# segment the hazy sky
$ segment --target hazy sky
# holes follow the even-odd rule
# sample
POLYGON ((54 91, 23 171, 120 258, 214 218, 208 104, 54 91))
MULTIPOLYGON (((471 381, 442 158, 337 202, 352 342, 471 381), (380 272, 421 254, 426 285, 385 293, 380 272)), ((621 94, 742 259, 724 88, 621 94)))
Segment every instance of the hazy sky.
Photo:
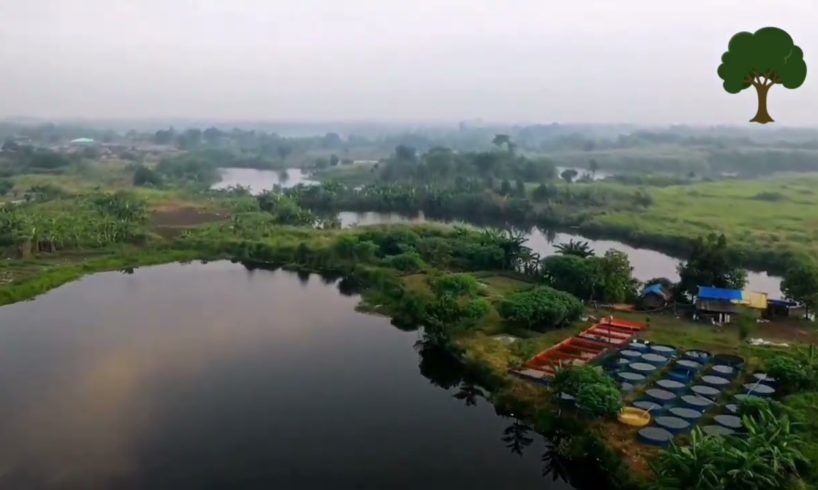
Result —
POLYGON ((368 120, 454 121, 471 118, 508 122, 601 122, 746 124, 756 111, 754 90, 731 96, 724 92, 715 71, 732 33, 773 25, 786 29, 803 49, 810 72, 803 87, 791 91, 777 85, 770 93, 770 113, 782 125, 818 125, 818 0, 157 0, 0 0, 0 116, 21 115, 48 117, 174 117, 279 120, 368 120))

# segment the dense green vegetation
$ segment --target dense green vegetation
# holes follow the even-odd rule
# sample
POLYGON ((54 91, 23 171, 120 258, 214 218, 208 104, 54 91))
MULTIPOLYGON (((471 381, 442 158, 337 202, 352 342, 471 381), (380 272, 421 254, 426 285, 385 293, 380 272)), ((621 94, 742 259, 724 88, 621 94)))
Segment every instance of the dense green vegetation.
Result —
POLYGON ((749 488, 761 490, 775 490, 792 487, 799 474, 799 467, 803 467, 807 462, 800 450, 802 441, 794 431, 789 417, 784 414, 775 414, 769 409, 762 409, 751 415, 745 415, 742 420, 746 434, 729 436, 705 436, 698 427, 694 429, 688 446, 673 445, 670 450, 661 454, 657 461, 656 470, 659 476, 659 488, 687 490, 723 490, 739 488, 749 488))
POLYGON ((130 194, 119 192, 115 193, 100 193, 74 198, 55 196, 46 193, 38 194, 31 203, 0 207, 0 246, 10 246, 15 248, 24 259, 38 252, 56 252, 60 250, 87 248, 98 248, 117 243, 135 243, 146 239, 146 208, 144 203, 130 194))
POLYGON ((697 239, 687 261, 679 266, 680 280, 677 291, 693 297, 697 294, 698 286, 705 285, 721 288, 736 289, 743 289, 746 282, 746 271, 740 268, 740 259, 735 251, 728 248, 726 239, 724 235, 712 234, 706 237, 697 239))
POLYGON ((571 366, 559 370, 551 383, 551 390, 558 395, 570 395, 574 400, 578 408, 584 412, 596 417, 612 417, 617 415, 623 407, 622 394, 615 381, 599 367, 585 366, 571 366))
POLYGON ((542 260, 540 272, 545 282, 558 289, 569 292, 582 299, 610 303, 634 302, 638 295, 638 283, 632 277, 632 271, 627 254, 614 250, 608 250, 601 258, 592 254, 585 257, 576 254, 574 250, 566 247, 560 255, 553 255, 542 260))
POLYGON ((535 330, 565 326, 578 319, 584 310, 582 303, 575 297, 568 293, 545 286, 541 286, 512 294, 500 304, 499 309, 500 314, 505 320, 523 325, 528 328, 535 330))
MULTIPOLYGON (((785 273, 784 292, 814 308, 818 307, 818 270, 813 263, 816 254, 814 177, 785 177, 762 181, 699 181, 721 163, 709 162, 694 172, 624 176, 613 181, 591 182, 591 177, 556 175, 560 152, 577 152, 590 174, 612 169, 603 153, 643 152, 660 144, 692 152, 735 151, 705 137, 678 130, 684 137, 670 138, 664 133, 636 132, 621 138, 603 134, 575 141, 561 128, 503 133, 463 149, 465 135, 455 136, 450 150, 424 136, 395 144, 395 138, 312 137, 288 138, 250 131, 169 131, 129 136, 174 150, 160 156, 128 156, 127 162, 89 164, 90 155, 10 146, 0 156, 0 168, 7 172, 0 193, 21 202, 0 207, 0 246, 6 259, 0 270, 0 304, 27 298, 89 272, 174 260, 230 258, 254 267, 286 267, 336 277, 343 292, 363 294, 362 308, 388 314, 400 328, 420 328, 424 349, 441 349, 473 370, 496 404, 520 414, 563 446, 555 452, 579 460, 593 454, 617 480, 628 481, 614 452, 617 434, 607 434, 606 420, 622 406, 621 394, 611 379, 591 369, 565 369, 558 377, 559 391, 573 395, 584 412, 556 417, 547 391, 512 380, 506 373, 543 349, 574 333, 589 303, 633 303, 639 290, 626 255, 615 251, 593 250, 580 241, 561 245, 558 256, 540 257, 525 246, 523 234, 496 229, 395 225, 340 230, 334 217, 339 210, 392 211, 466 219, 474 223, 568 226, 674 252, 686 257, 677 291, 683 301, 701 284, 741 288, 746 277, 742 267, 760 265, 785 273), (246 189, 208 190, 222 165, 268 168, 301 165, 325 167, 326 176, 358 173, 359 183, 345 185, 327 178, 323 185, 250 196, 246 189), (381 163, 351 163, 356 148, 382 148, 390 144, 381 163), (579 426, 569 438, 559 432, 574 422, 579 426), (602 416, 592 427, 584 422, 587 413, 602 416)), ((818 479, 794 453, 783 454, 778 444, 792 442, 810 463, 818 462, 818 428, 809 414, 818 399, 818 362, 811 350, 749 350, 740 340, 763 330, 750 319, 725 334, 675 318, 653 317, 674 328, 652 328, 652 338, 681 346, 740 351, 781 381, 783 411, 758 412, 746 424, 762 435, 718 445, 703 437, 668 453, 658 480, 682 488, 706 481, 715 488, 763 488, 818 479), (756 481, 745 470, 776 464, 775 454, 783 455, 777 470, 756 481), (710 466, 718 460, 729 472, 710 466)), ((748 141, 740 151, 761 152, 793 144, 787 151, 813 153, 818 147, 802 137, 798 142, 748 141)), ((660 157, 654 168, 673 167, 660 157)))

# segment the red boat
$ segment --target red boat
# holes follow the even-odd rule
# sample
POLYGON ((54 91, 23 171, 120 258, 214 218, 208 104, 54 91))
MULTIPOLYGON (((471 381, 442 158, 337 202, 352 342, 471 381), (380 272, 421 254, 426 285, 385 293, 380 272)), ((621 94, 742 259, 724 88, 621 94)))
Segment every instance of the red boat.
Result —
POLYGON ((560 366, 585 365, 597 359, 612 349, 616 349, 630 342, 635 335, 646 328, 646 325, 610 317, 596 324, 573 337, 564 340, 539 354, 529 361, 520 369, 512 370, 512 374, 531 380, 541 382, 546 382, 553 377, 560 366))

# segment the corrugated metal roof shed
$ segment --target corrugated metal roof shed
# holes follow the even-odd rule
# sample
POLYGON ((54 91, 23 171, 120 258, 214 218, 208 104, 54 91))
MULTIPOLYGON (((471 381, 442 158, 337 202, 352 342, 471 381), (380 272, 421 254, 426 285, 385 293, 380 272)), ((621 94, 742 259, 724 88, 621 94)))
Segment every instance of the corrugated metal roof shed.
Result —
POLYGON ((759 309, 763 310, 767 308, 768 304, 768 299, 766 293, 753 292, 747 291, 743 291, 744 298, 739 303, 755 309, 759 309))
POLYGON ((728 289, 709 287, 699 286, 698 297, 700 299, 731 301, 740 301, 745 298, 741 290, 728 289))
POLYGON ((651 294, 655 294, 663 297, 667 297, 668 293, 664 289, 663 285, 658 283, 652 285, 645 288, 642 294, 645 295, 651 294))
POLYGON ((717 300, 699 299, 696 303, 696 309, 705 312, 728 313, 739 313, 739 306, 729 301, 717 300))

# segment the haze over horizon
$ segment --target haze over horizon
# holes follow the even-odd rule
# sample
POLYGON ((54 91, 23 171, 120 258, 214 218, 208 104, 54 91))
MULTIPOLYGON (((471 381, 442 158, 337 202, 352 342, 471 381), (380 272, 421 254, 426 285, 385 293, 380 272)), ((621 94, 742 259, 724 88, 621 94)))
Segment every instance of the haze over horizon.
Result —
MULTIPOLYGON (((27 116, 49 119, 151 119, 174 118, 220 120, 449 122, 479 118, 493 122, 522 123, 530 122, 725 125, 747 126, 756 109, 754 90, 731 96, 723 90, 715 69, 733 33, 773 25, 787 30, 804 52, 809 71, 818 64, 817 2, 800 1, 728 0, 671 3, 645 0, 555 2, 470 0, 358 0, 338 1, 188 0, 30 0, 0 4, 0 15, 6 24, 0 34, 0 117, 27 116)), ((803 86, 796 90, 773 87, 768 104, 776 126, 818 125, 818 85, 809 73, 803 86)))

